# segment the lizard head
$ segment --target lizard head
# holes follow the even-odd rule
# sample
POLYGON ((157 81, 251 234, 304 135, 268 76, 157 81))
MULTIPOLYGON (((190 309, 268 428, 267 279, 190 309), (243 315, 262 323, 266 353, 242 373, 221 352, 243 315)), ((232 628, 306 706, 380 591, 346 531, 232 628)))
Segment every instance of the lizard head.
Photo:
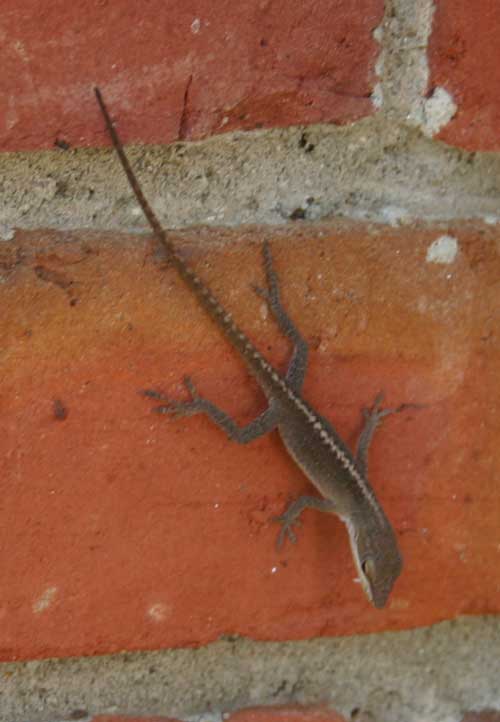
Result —
POLYGON ((397 578, 401 572, 403 563, 393 531, 389 525, 383 529, 360 525, 356 532, 349 528, 349 534, 353 555, 363 590, 372 604, 377 608, 383 608, 386 604, 390 593, 397 578))

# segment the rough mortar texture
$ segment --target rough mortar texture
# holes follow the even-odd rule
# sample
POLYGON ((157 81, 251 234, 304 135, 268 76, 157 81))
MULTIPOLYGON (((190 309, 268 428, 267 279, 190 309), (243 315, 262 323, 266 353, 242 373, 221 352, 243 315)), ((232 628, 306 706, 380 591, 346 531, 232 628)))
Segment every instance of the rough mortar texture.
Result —
POLYGON ((498 685, 498 650, 500 643, 500 619, 491 617, 459 620, 413 631, 288 643, 267 643, 229 638, 196 650, 187 649, 38 662, 0 664, 1 685, 0 722, 23 720, 43 722, 100 714, 160 714, 189 719, 207 719, 203 711, 211 711, 211 720, 222 719, 220 713, 250 705, 295 703, 310 704, 320 701, 329 704, 349 718, 355 710, 374 722, 458 722, 467 710, 500 706, 500 691, 498 685))
POLYGON ((416 3, 411 0, 388 0, 385 4, 384 22, 375 30, 375 38, 380 42, 381 50, 376 67, 379 80, 372 97, 374 103, 389 121, 398 122, 419 128, 426 136, 431 137, 440 131, 456 113, 457 108, 450 94, 443 88, 439 86, 431 88, 433 92, 429 95, 429 66, 427 54, 427 47, 432 31, 435 3, 431 0, 422 0, 416 3))
MULTIPOLYGON (((137 174, 164 225, 173 229, 197 224, 234 225, 249 223, 284 223, 297 217, 313 220, 333 215, 367 219, 394 224, 409 223, 415 219, 442 220, 476 217, 496 221, 500 191, 500 157, 493 154, 472 154, 429 140, 408 127, 389 124, 381 117, 364 120, 350 127, 316 126, 230 134, 195 143, 180 143, 165 147, 129 147, 129 154, 137 174)), ((118 162, 110 150, 77 150, 0 155, 0 239, 12 237, 12 228, 105 229, 146 229, 145 221, 130 192, 118 162)))
POLYGON ((427 87, 429 71, 426 53, 427 43, 431 32, 434 3, 430 0, 421 0, 418 4, 412 0, 386 0, 383 21, 374 33, 381 46, 381 50, 377 63, 379 82, 374 95, 377 106, 382 108, 387 116, 422 126, 424 119, 424 94, 427 87))
MULTIPOLYGON (((261 131, 229 133, 196 143, 130 148, 130 154, 141 180, 164 224, 171 229, 199 224, 234 225, 249 223, 282 223, 298 218, 313 220, 334 215, 399 224, 419 219, 440 220, 474 217, 496 222, 500 189, 500 157, 468 153, 425 139, 439 131, 452 117, 456 109, 451 95, 439 85, 427 98, 429 79, 427 52, 435 8, 432 0, 387 0, 383 20, 373 34, 381 47, 376 69, 379 80, 371 98, 380 113, 347 126, 316 125, 261 131)), ((144 220, 132 197, 116 161, 107 151, 83 150, 56 150, 36 153, 5 154, 0 157, 0 238, 9 238, 13 228, 106 229, 145 228, 144 220)))

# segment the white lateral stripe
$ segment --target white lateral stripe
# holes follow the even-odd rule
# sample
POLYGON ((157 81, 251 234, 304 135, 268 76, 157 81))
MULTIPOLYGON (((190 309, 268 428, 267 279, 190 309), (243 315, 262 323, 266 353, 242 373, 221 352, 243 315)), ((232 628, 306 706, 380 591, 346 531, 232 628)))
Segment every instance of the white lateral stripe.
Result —
POLYGON ((325 428, 318 417, 312 412, 308 406, 290 387, 286 381, 261 354, 247 337, 232 320, 232 315, 225 310, 209 290, 189 268, 185 267, 187 272, 196 283, 200 283, 200 288, 196 290, 203 295, 214 308, 217 315, 221 316, 220 320, 225 327, 231 330, 234 338, 244 342, 244 348, 250 358, 256 360, 261 369, 271 382, 275 384, 285 393, 287 397, 304 415, 315 433, 319 435, 321 442, 327 445, 334 454, 337 460, 357 484, 368 501, 379 519, 385 524, 386 520, 380 507, 372 491, 349 457, 325 428))
POLYGON ((293 402, 298 409, 303 412, 307 419, 311 424, 314 431, 319 434, 321 441, 329 447, 343 467, 347 470, 353 479, 358 485, 365 497, 372 507, 377 516, 385 525, 386 521, 382 511, 371 489, 350 459, 343 450, 330 435, 316 415, 311 411, 301 398, 296 395, 287 383, 276 371, 258 352, 252 354, 259 360, 261 368, 265 371, 270 372, 271 378, 286 394, 289 400, 293 402))

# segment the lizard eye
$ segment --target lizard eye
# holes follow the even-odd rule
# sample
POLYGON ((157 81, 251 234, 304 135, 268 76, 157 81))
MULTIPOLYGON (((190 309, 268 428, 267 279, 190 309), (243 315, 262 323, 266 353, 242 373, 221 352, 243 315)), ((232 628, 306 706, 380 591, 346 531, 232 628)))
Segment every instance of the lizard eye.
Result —
POLYGON ((372 558, 369 557, 362 562, 361 567, 363 573, 368 579, 373 580, 375 576, 375 564, 372 558))

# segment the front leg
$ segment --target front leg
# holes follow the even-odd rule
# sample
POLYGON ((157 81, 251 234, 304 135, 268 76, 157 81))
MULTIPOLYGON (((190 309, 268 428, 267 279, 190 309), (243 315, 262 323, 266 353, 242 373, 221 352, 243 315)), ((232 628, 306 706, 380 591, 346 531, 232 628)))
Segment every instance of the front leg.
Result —
POLYGON ((286 511, 281 515, 274 519, 282 524, 282 528, 279 533, 277 540, 277 546, 278 550, 283 545, 286 535, 293 544, 297 541, 293 528, 293 524, 300 524, 299 516, 307 508, 313 508, 321 511, 330 513, 335 512, 335 506, 332 501, 322 498, 307 496, 301 496, 290 505, 286 511))
POLYGON ((189 377, 184 377, 184 383, 191 397, 189 401, 175 401, 154 390, 146 390, 141 393, 147 397, 167 402, 154 408, 154 412, 171 415, 175 417, 189 416, 197 414, 205 414, 218 426, 223 429, 230 439, 241 444, 246 444, 266 434, 276 428, 278 421, 278 412, 271 403, 269 407, 253 421, 244 426, 240 426, 226 413, 210 401, 200 396, 193 382, 189 377))
POLYGON ((286 378, 291 387, 299 393, 303 385, 307 368, 308 354, 308 345, 298 329, 293 322, 282 304, 277 273, 275 271, 269 243, 265 240, 262 249, 267 288, 265 289, 255 285, 253 287, 256 293, 266 301, 280 329, 293 343, 293 350, 287 371, 286 378))

